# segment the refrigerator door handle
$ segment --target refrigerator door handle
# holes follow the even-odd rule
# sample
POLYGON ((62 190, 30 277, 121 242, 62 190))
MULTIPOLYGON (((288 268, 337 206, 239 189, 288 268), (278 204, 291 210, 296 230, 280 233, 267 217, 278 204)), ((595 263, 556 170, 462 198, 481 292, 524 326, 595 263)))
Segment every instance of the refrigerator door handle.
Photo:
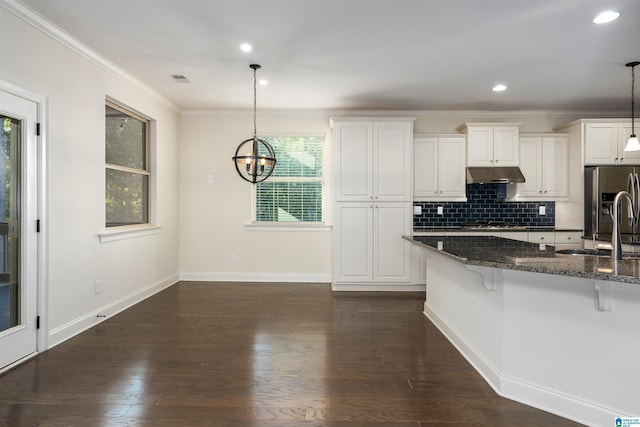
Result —
POLYGON ((634 172, 630 172, 628 175, 627 191, 631 196, 631 212, 633 212, 634 216, 633 218, 628 218, 628 223, 631 228, 635 227, 635 217, 637 217, 636 212, 636 206, 638 205, 636 188, 637 174, 634 172))
POLYGON ((638 217, 640 217, 640 179, 637 172, 634 172, 633 175, 634 184, 633 203, 633 207, 634 211, 633 215, 633 228, 636 228, 638 225, 638 217))

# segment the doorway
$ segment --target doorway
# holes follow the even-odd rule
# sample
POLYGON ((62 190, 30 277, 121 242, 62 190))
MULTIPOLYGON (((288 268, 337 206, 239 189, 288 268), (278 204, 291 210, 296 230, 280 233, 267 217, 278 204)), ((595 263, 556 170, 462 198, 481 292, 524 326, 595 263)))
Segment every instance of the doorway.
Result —
POLYGON ((38 240, 37 235, 39 226, 37 222, 38 202, 38 143, 36 130, 38 113, 38 103, 0 89, 0 305, 0 371, 36 353, 37 349, 37 313, 38 291, 37 279, 38 265, 38 240))

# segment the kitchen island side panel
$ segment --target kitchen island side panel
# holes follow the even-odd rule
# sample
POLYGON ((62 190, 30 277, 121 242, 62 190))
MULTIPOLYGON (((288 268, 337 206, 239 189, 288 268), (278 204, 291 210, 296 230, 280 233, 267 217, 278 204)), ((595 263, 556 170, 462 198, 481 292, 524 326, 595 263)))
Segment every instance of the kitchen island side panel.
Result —
MULTIPOLYGON (((426 251, 427 282, 425 309, 425 314, 438 327, 494 389, 499 390, 499 374, 502 369, 502 288, 499 284, 496 290, 489 290, 484 285, 484 279, 479 272, 467 269, 465 265, 432 251, 426 251)), ((490 273, 491 269, 485 268, 484 272, 490 273)))
POLYGON ((637 416, 640 412, 640 402, 638 398, 640 341, 637 334, 640 330, 640 289, 637 285, 510 270, 504 270, 504 355, 502 376, 510 380, 503 382, 504 396, 516 395, 520 401, 538 400, 542 391, 556 397, 553 412, 566 416, 578 410, 584 417, 583 421, 591 425, 612 425, 613 416, 637 416), (598 296, 602 300, 596 305, 598 296))
POLYGON ((499 395, 592 426, 610 426, 615 416, 630 417, 640 413, 640 402, 637 398, 637 386, 640 382, 640 370, 637 366, 637 356, 640 352, 638 309, 640 305, 640 286, 633 284, 516 270, 468 265, 465 259, 458 259, 429 248, 427 255, 427 285, 425 314, 458 349, 499 395))

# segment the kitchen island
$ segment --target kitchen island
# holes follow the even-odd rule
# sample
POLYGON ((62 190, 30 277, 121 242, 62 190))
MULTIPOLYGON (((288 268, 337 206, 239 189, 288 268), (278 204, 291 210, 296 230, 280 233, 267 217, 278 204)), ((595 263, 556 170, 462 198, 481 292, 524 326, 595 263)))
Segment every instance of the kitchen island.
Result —
POLYGON ((554 247, 488 236, 405 236, 408 240, 424 249, 426 257, 426 296, 424 314, 440 329, 494 389, 498 394, 588 425, 599 426, 613 426, 615 417, 640 417, 640 400, 637 392, 640 378, 640 259, 625 259, 617 262, 604 257, 557 254, 554 247))

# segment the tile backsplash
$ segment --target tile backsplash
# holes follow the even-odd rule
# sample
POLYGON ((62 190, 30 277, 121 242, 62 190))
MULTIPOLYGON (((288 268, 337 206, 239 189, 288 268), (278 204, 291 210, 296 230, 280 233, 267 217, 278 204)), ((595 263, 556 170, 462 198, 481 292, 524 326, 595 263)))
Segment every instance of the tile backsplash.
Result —
POLYGON ((468 184, 466 188, 467 196, 467 202, 414 202, 414 206, 421 206, 422 214, 413 216, 413 225, 415 229, 461 226, 476 223, 485 223, 491 221, 497 221, 515 225, 520 225, 532 227, 555 227, 555 202, 546 201, 536 202, 511 202, 505 201, 507 189, 507 184, 468 184), (544 216, 539 214, 539 206, 544 206, 546 211, 544 216), (443 214, 439 216, 438 211, 440 205, 443 209, 443 214))

